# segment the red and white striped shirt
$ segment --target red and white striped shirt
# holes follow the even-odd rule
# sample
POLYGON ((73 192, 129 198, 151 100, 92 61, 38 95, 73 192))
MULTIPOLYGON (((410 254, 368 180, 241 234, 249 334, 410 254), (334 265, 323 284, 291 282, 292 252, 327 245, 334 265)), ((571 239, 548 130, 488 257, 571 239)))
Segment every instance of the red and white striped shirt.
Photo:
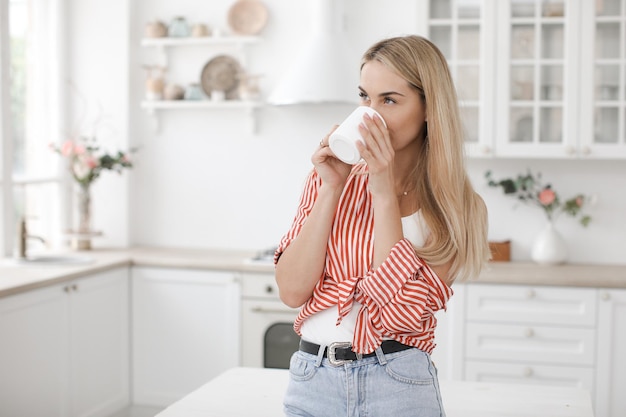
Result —
MULTIPOLYGON (((300 328, 306 319, 316 313, 335 306, 338 312, 337 324, 349 313, 355 300, 363 305, 358 314, 352 343, 354 352, 372 353, 387 337, 430 353, 434 348, 435 312, 445 307, 453 292, 416 253, 409 239, 402 239, 393 247, 385 261, 377 269, 371 270, 374 252, 374 216, 371 195, 367 188, 369 178, 366 164, 357 164, 353 168, 339 201, 328 244, 324 275, 315 286, 312 297, 303 305, 294 323, 294 330, 301 336, 300 328)), ((277 249, 274 262, 278 262, 280 255, 299 234, 314 205, 322 180, 314 169, 306 181, 294 221, 290 229, 282 238, 277 249)))

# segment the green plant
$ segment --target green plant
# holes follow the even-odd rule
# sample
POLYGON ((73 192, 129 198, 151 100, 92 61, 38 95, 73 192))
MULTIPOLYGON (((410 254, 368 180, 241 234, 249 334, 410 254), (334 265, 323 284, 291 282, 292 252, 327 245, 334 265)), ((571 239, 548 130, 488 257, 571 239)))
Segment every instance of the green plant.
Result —
POLYGON ((88 187, 94 180, 98 178, 103 170, 113 170, 119 173, 125 168, 131 168, 133 165, 128 153, 120 151, 110 154, 102 151, 96 142, 95 138, 80 137, 78 140, 67 140, 59 148, 53 144, 49 145, 53 151, 67 158, 70 171, 73 177, 81 186, 88 187))
POLYGON ((584 206, 590 202, 590 198, 580 194, 563 201, 558 194, 552 187, 551 184, 542 182, 541 173, 534 175, 530 170, 525 174, 520 174, 515 178, 508 178, 497 180, 494 179, 491 170, 487 170, 485 176, 488 186, 496 188, 501 188, 505 195, 512 197, 523 203, 537 206, 544 210, 550 222, 555 220, 562 212, 573 217, 578 217, 581 224, 586 227, 591 222, 591 217, 582 212, 584 206))

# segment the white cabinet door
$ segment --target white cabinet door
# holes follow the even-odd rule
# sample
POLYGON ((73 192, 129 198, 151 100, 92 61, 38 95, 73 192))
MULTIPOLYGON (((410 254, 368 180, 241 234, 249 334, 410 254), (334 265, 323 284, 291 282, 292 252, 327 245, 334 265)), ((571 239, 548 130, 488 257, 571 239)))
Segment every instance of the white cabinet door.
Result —
POLYGON ((129 404, 129 368, 128 268, 122 268, 94 274, 69 282, 0 299, 0 416, 85 417, 105 417, 129 404))
POLYGON ((606 0, 604 1, 582 1, 581 52, 582 56, 581 63, 581 101, 581 155, 594 158, 626 158, 626 76, 626 24, 626 5, 618 0, 606 0))
POLYGON ((0 299, 0 416, 59 417, 67 416, 68 381, 67 377, 69 328, 68 321, 68 297, 61 286, 54 286, 0 299))
POLYGON ((594 383, 594 371, 592 367, 555 366, 536 363, 521 363, 509 362, 501 363, 490 361, 484 361, 468 360, 465 365, 466 376, 468 380, 492 383, 513 383, 518 384, 541 385, 582 388, 592 391, 594 383))
POLYGON ((549 325, 561 325, 593 328, 596 323, 596 289, 584 288, 573 288, 538 286, 512 285, 491 285, 479 284, 468 286, 468 308, 467 312, 469 320, 499 323, 519 323, 549 325))
POLYGON ((128 405, 130 400, 129 389, 129 358, 130 354, 129 335, 129 270, 126 268, 99 273, 73 282, 70 287, 70 370, 71 392, 70 413, 71 417, 87 417, 106 416, 128 405))
POLYGON ((462 119, 465 130, 466 149, 469 155, 479 157, 492 157, 494 152, 493 141, 494 102, 492 98, 495 78, 494 55, 495 22, 493 17, 495 0, 485 0, 467 1, 453 0, 451 1, 428 1, 419 2, 419 15, 427 17, 425 24, 430 38, 440 49, 446 58, 457 89, 462 119))
POLYGON ((227 369, 239 365, 239 328, 240 292, 234 273, 183 269, 136 267, 132 271, 133 341, 133 403, 140 405, 167 406, 200 386, 227 369))
POLYGON ((452 288, 454 293, 448 302, 446 310, 441 310, 436 313, 437 322, 437 326, 435 330, 435 340, 436 346, 431 356, 434 363, 438 371, 438 376, 440 380, 463 380, 464 364, 465 329, 466 303, 467 284, 455 283, 452 288))
POLYGON ((596 333, 594 329, 584 328, 547 326, 507 323, 500 324, 473 322, 468 322, 466 332, 466 354, 468 358, 490 360, 533 362, 552 364, 575 365, 585 365, 592 366, 595 359, 596 333))
POLYGON ((626 397, 623 392, 626 385, 626 358, 624 354, 626 350, 626 290, 607 290, 601 289, 599 293, 598 340, 597 371, 596 410, 596 417, 622 417, 626 415, 626 397))
POLYGON ((578 82, 579 28, 579 2, 575 0, 551 4, 538 0, 523 1, 497 1, 498 38, 497 49, 498 60, 497 64, 498 88, 496 92, 497 125, 496 129, 497 155, 502 156, 518 157, 531 156, 540 158, 551 157, 573 157, 577 156, 578 136, 578 93, 580 89, 578 82))

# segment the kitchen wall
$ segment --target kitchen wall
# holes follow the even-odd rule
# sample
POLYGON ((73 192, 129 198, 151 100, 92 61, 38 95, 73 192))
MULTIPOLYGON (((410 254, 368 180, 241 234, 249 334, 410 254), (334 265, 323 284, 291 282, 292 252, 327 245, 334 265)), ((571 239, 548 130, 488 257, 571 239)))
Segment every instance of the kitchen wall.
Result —
MULTIPOLYGON (((71 0, 68 5, 71 17, 69 61, 71 76, 85 95, 98 97, 117 125, 120 134, 109 143, 140 147, 135 169, 121 176, 105 175, 95 188, 95 222, 106 234, 95 245, 104 246, 152 245, 170 247, 260 249, 275 245, 292 220, 303 180, 311 167, 310 155, 326 132, 350 111, 350 105, 277 107, 265 106, 254 111, 254 118, 244 110, 199 110, 158 112, 158 120, 140 109, 145 78, 141 65, 156 63, 159 56, 153 51, 139 46, 145 23, 155 17, 167 21, 177 14, 227 31, 226 14, 234 0, 199 2, 191 0, 160 0, 150 1, 110 0, 106 4, 93 0, 71 0), (256 132, 250 129, 251 121, 256 121, 256 132)), ((490 214, 490 234, 492 239, 512 239, 514 260, 528 260, 533 237, 544 227, 545 217, 539 209, 525 206, 514 207, 515 202, 496 190, 485 187, 484 170, 491 169, 499 176, 514 175, 529 168, 540 172, 566 197, 580 192, 597 194, 598 201, 591 211, 594 222, 585 230, 569 218, 560 218, 558 226, 568 241, 571 262, 625 263, 626 227, 621 219, 626 211, 626 161, 469 160, 469 171, 477 190, 486 200, 490 214)), ((262 87, 266 97, 311 31, 310 13, 311 1, 262 0, 271 13, 260 43, 247 48, 248 71, 263 74, 262 87)), ((355 77, 360 53, 379 38, 397 34, 415 33, 419 18, 414 0, 346 0, 346 33, 354 50, 355 77)), ((198 81, 202 65, 218 52, 207 48, 172 50, 168 75, 170 80, 184 85, 198 81)), ((80 105, 73 104, 69 118, 80 110, 80 105)))

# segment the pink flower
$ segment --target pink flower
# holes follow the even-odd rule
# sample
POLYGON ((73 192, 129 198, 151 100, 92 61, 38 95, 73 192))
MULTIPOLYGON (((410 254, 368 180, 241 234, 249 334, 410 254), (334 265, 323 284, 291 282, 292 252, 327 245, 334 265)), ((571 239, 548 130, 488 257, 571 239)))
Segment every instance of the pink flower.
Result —
POLYGON ((86 151, 86 149, 84 145, 80 144, 76 144, 74 148, 74 153, 77 155, 81 155, 85 153, 86 151))
POLYGON ((538 197, 539 201, 542 205, 547 206, 551 204, 555 201, 556 195, 554 191, 548 188, 546 188, 539 193, 538 197))
POLYGON ((92 156, 87 156, 85 159, 85 164, 91 169, 95 168, 99 165, 99 161, 95 158, 92 156))
POLYGON ((584 202, 584 198, 581 196, 580 196, 575 199, 575 202, 578 207, 582 207, 584 202))
POLYGON ((69 140, 68 140, 64 142, 61 147, 61 154, 64 156, 70 156, 72 153, 74 149, 74 145, 73 141, 69 140))

